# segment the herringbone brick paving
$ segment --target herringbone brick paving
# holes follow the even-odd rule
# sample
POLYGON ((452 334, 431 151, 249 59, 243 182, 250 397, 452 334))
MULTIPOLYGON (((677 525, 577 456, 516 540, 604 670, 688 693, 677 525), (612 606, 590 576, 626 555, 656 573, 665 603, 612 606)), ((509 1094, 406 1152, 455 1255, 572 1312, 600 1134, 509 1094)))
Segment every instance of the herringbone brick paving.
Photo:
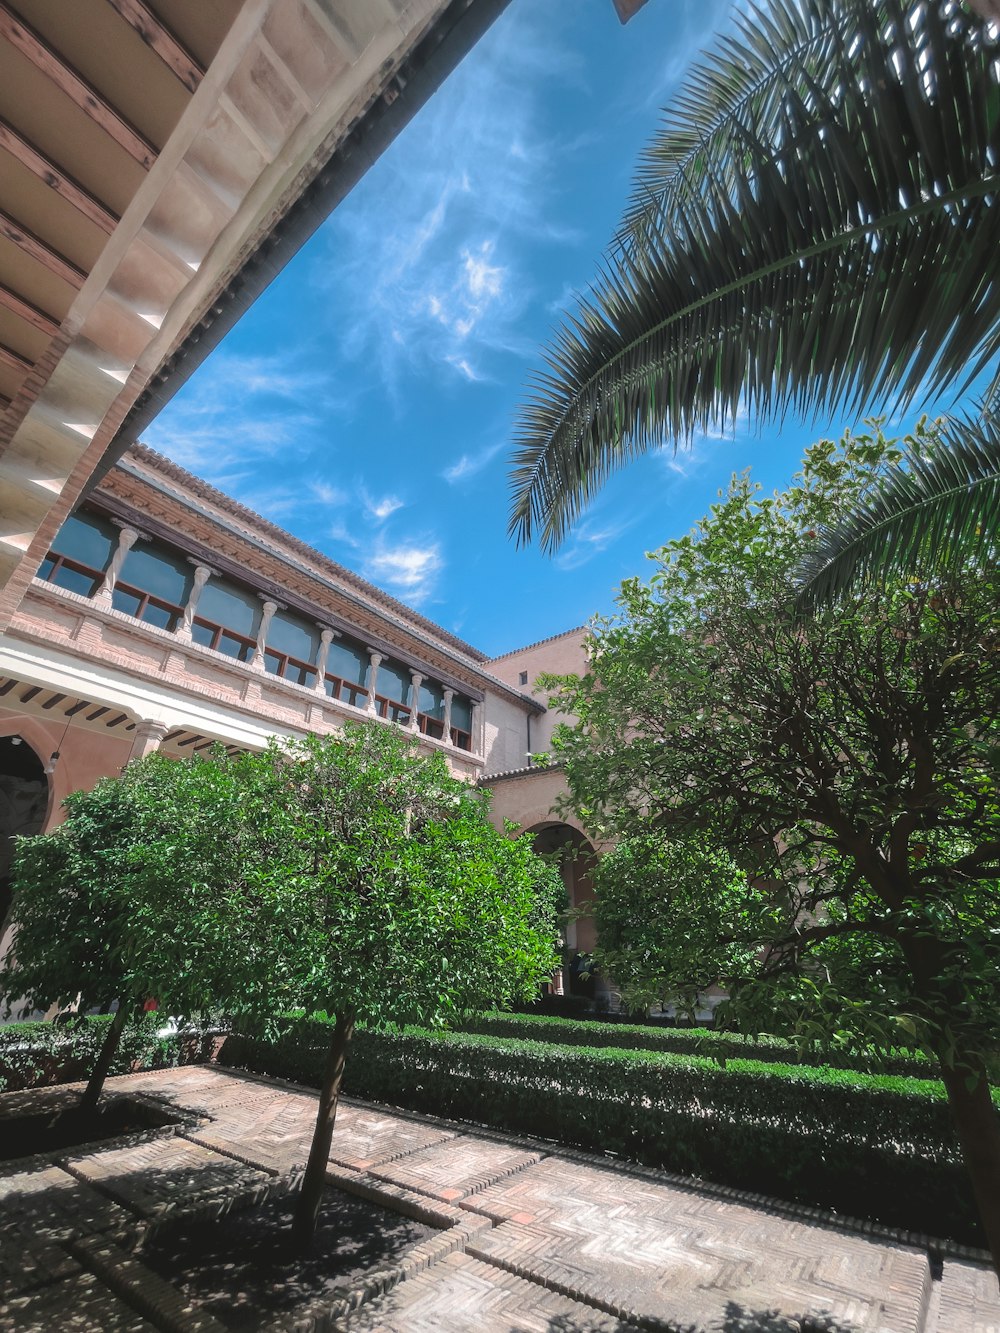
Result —
MULTIPOLYGON (((972 1263, 946 1262, 942 1281, 933 1282, 927 1255, 918 1248, 853 1233, 845 1227, 688 1188, 652 1173, 621 1170, 593 1159, 421 1117, 348 1102, 340 1109, 331 1158, 331 1180, 399 1211, 425 1212, 434 1226, 457 1228, 429 1267, 410 1264, 393 1290, 337 1327, 395 1333, 475 1329, 477 1333, 603 1333, 639 1326, 689 1333, 791 1333, 807 1328, 833 1333, 1000 1333, 1000 1300, 992 1273, 972 1263)), ((233 1196, 288 1175, 305 1160, 316 1109, 315 1094, 283 1084, 199 1065, 112 1080, 119 1089, 169 1102, 203 1119, 176 1137, 74 1153, 28 1170, 0 1170, 0 1288, 0 1329, 144 1329, 141 1261, 118 1247, 170 1209, 233 1196)), ((71 1089, 43 1089, 29 1097, 65 1101, 71 1089)), ((192 1312, 169 1324, 194 1329, 198 1319, 192 1312)))

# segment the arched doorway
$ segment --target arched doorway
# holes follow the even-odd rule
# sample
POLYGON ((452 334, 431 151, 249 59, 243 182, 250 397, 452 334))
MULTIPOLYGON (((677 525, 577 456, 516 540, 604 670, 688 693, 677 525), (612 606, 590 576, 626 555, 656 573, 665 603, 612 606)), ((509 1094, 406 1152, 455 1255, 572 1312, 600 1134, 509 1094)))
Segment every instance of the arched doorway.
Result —
POLYGON ((11 902, 11 866, 16 836, 28 836, 40 832, 44 824, 49 804, 49 786, 42 762, 30 744, 18 735, 0 737, 0 937, 2 937, 11 902))
POLYGON ((563 976, 564 993, 606 1004, 606 986, 591 968, 591 956, 596 943, 596 928, 589 909, 593 901, 592 871, 596 862, 596 851, 583 833, 570 824, 553 822, 539 825, 528 831, 534 834, 533 849, 540 854, 556 857, 562 874, 572 915, 566 925, 563 976))

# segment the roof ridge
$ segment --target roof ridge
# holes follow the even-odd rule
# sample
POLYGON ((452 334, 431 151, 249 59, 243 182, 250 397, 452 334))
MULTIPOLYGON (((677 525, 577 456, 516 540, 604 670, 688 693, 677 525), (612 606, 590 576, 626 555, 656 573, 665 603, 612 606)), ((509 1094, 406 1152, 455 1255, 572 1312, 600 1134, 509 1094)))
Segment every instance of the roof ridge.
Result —
POLYGON ((543 644, 578 633, 587 633, 588 625, 579 625, 565 631, 545 637, 541 639, 486 659, 489 663, 496 662, 508 657, 523 653, 543 644))

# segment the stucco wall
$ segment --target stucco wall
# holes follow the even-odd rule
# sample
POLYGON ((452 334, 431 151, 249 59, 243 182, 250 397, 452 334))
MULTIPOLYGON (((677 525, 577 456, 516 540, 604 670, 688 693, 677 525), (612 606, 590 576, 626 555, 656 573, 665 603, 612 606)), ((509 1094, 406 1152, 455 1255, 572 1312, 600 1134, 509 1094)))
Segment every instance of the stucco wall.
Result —
MULTIPOLYGON (((496 677, 515 688, 534 695, 542 704, 547 702, 546 692, 537 687, 537 679, 542 673, 563 674, 583 674, 587 668, 585 645, 587 636, 584 628, 576 628, 563 634, 509 653, 490 662, 489 669, 496 677), (527 683, 521 684, 521 673, 527 674, 527 683)), ((531 745, 533 753, 543 753, 549 751, 553 729, 566 718, 553 711, 548 711, 532 720, 532 738, 531 745)), ((488 768, 486 772, 501 772, 500 768, 488 768)), ((521 767, 523 762, 509 767, 521 767)))
MULTIPOLYGON (((515 702, 492 693, 487 693, 484 701, 485 713, 485 762, 484 773, 488 775, 526 767, 528 763, 528 735, 527 710, 518 706, 515 702)), ((534 734, 535 718, 532 718, 532 745, 534 748, 534 734)))

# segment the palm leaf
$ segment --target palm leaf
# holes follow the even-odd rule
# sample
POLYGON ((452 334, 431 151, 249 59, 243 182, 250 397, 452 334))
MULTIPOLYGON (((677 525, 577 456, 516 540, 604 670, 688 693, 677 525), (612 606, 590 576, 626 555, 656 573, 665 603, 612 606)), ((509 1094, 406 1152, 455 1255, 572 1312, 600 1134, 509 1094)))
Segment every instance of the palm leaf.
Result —
MULTIPOLYGON (((824 34, 824 78, 813 78, 817 46, 796 66, 795 50, 775 50, 773 64, 782 66, 782 95, 745 103, 712 150, 723 166, 706 165, 700 190, 673 190, 644 215, 640 237, 613 252, 589 295, 554 336, 520 413, 513 470, 510 528, 523 543, 536 534, 551 551, 608 475, 629 458, 733 417, 742 403, 763 415, 816 412, 837 402, 855 407, 966 384, 1000 352, 1000 248, 996 241, 996 204, 1000 181, 1000 74, 982 22, 957 9, 892 0, 824 0, 839 21, 824 34)), ((771 0, 772 39, 797 32, 798 0, 771 0)))
POLYGON ((890 476, 882 480, 842 522, 818 534, 817 546, 802 571, 798 607, 804 611, 833 602, 846 590, 902 572, 922 576, 960 570, 973 561, 981 563, 997 559, 997 540, 1000 533, 1000 405, 984 410, 980 417, 948 420, 934 447, 921 453, 912 450, 890 476))
POLYGON ((693 64, 672 104, 665 109, 662 126, 650 145, 640 154, 632 195, 626 209, 618 245, 640 242, 649 215, 668 214, 674 203, 701 199, 706 192, 720 187, 733 191, 743 172, 738 131, 773 122, 780 113, 787 86, 795 86, 800 95, 808 98, 815 83, 822 83, 829 95, 836 92, 837 66, 834 56, 842 19, 841 6, 824 0, 803 0, 797 5, 771 9, 755 5, 735 16, 735 31, 719 36, 717 49, 709 51, 693 64))

